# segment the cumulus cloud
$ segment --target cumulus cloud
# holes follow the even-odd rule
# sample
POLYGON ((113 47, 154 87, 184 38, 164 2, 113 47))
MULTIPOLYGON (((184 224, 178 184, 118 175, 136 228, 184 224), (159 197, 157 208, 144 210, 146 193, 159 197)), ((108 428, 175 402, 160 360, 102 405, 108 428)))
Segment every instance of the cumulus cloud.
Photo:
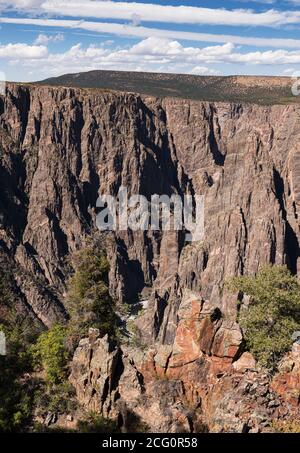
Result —
POLYGON ((175 62, 183 62, 190 64, 202 62, 209 63, 244 63, 256 65, 258 64, 269 65, 279 65, 300 63, 300 53, 296 51, 279 50, 259 52, 261 51, 243 53, 237 52, 235 46, 231 43, 201 48, 195 47, 184 47, 179 42, 166 39, 164 40, 156 38, 148 38, 135 45, 129 50, 124 52, 129 56, 140 56, 143 58, 155 57, 155 59, 162 59, 175 62))
POLYGON ((33 60, 33 61, 37 59, 46 58, 48 54, 48 50, 47 47, 43 46, 32 45, 28 45, 24 43, 16 43, 14 44, 10 43, 5 45, 0 45, 0 58, 4 58, 24 60, 33 60))
POLYGON ((53 35, 48 35, 41 33, 43 34, 39 34, 34 43, 35 44, 40 45, 46 45, 50 42, 59 42, 64 41, 64 35, 61 33, 60 33, 53 35))
POLYGON ((243 63, 259 65, 259 64, 268 65, 277 65, 296 64, 300 64, 300 56, 299 52, 288 51, 284 50, 277 50, 275 51, 269 51, 261 52, 259 51, 255 52, 251 52, 243 54, 239 53, 234 53, 229 57, 228 61, 236 63, 243 63))
POLYGON ((295 65, 300 64, 300 53, 294 51, 280 50, 242 53, 231 43, 200 48, 196 47, 185 47, 177 41, 152 37, 141 41, 129 48, 122 49, 91 45, 84 47, 80 43, 61 53, 47 53, 47 49, 42 46, 27 46, 31 48, 31 52, 25 45, 17 44, 18 48, 4 46, 0 47, 0 57, 7 58, 9 64, 22 66, 34 74, 36 70, 35 79, 71 72, 85 71, 97 69, 118 69, 138 71, 166 72, 215 75, 220 73, 218 65, 230 64, 263 65, 282 65, 284 71, 284 65, 295 65))
POLYGON ((173 41, 166 39, 162 40, 154 37, 142 41, 132 47, 128 53, 131 55, 139 55, 142 57, 147 56, 151 56, 167 58, 175 60, 183 58, 186 62, 209 61, 214 61, 219 58, 221 58, 232 53, 234 46, 232 43, 228 43, 221 46, 214 46, 202 48, 190 47, 184 47, 177 41, 173 41))

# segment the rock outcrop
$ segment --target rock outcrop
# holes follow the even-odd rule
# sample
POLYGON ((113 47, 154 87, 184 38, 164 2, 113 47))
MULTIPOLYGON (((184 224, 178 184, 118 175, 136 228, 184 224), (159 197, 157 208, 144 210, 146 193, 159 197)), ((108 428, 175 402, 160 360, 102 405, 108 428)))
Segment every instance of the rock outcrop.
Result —
MULTIPOLYGON (((19 308, 45 326, 66 318, 64 296, 69 270, 68 257, 96 232, 96 201, 99 194, 117 194, 120 186, 126 186, 129 194, 143 194, 149 199, 152 194, 205 195, 205 233, 203 241, 185 245, 183 233, 147 231, 121 231, 113 234, 107 251, 110 262, 110 292, 120 302, 134 302, 142 292, 149 299, 145 313, 136 320, 142 344, 148 346, 145 352, 127 347, 112 349, 107 339, 91 338, 82 340, 73 359, 71 380, 76 387, 79 400, 88 408, 101 411, 105 416, 119 417, 125 427, 126 413, 133 412, 145 424, 158 431, 203 430, 227 430, 246 431, 267 429, 280 401, 295 405, 298 400, 290 391, 299 381, 297 367, 284 366, 272 384, 256 368, 252 357, 242 354, 243 338, 236 319, 236 297, 224 290, 224 281, 230 276, 256 272, 265 263, 287 264, 293 273, 299 274, 300 147, 300 108, 299 104, 265 106, 202 102, 146 97, 131 93, 119 93, 91 90, 8 84, 5 96, 0 96, 0 245, 1 263, 12 270, 19 308)), ((287 361, 299 360, 292 355, 287 361)))
POLYGON ((298 411, 300 400, 300 363, 299 359, 300 355, 300 344, 296 342, 293 346, 291 352, 285 356, 279 365, 278 374, 274 378, 272 382, 272 387, 276 393, 282 396, 289 404, 291 413, 297 413, 298 411))
POLYGON ((198 352, 191 361, 174 365, 169 361, 173 351, 165 347, 143 351, 128 346, 114 347, 106 337, 100 339, 96 329, 91 329, 89 338, 82 339, 75 353, 71 366, 70 382, 74 385, 80 403, 88 410, 93 410, 116 421, 123 431, 138 430, 151 430, 151 432, 230 432, 243 433, 272 432, 276 423, 288 423, 291 419, 299 421, 299 378, 300 356, 299 345, 294 345, 291 355, 283 360, 278 373, 273 378, 258 368, 251 354, 244 353, 235 361, 198 352))

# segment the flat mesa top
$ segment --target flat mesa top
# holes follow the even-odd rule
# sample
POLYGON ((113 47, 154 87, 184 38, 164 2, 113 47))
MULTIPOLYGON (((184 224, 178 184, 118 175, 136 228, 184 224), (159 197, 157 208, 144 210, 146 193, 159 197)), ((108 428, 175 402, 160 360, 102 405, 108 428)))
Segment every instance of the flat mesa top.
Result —
POLYGON ((56 86, 104 89, 119 91, 133 92, 156 97, 175 97, 194 100, 226 102, 243 102, 268 105, 277 104, 291 104, 300 102, 300 96, 295 96, 292 91, 293 84, 300 93, 300 81, 296 81, 290 77, 248 76, 203 76, 180 74, 150 73, 141 72, 107 71, 99 70, 72 74, 67 74, 37 82, 38 84, 56 86))

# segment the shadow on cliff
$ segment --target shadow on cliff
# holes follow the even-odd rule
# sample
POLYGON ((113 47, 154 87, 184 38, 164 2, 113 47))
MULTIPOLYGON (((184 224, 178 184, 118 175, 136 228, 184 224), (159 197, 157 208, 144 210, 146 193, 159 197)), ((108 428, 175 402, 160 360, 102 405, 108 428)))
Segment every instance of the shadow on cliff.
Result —
POLYGON ((297 261, 300 255, 299 241, 296 234, 288 220, 287 216, 287 212, 285 207, 284 194, 284 182, 278 171, 274 167, 273 172, 275 191, 282 213, 283 220, 285 221, 285 249, 287 265, 291 272, 295 275, 297 274, 297 261))

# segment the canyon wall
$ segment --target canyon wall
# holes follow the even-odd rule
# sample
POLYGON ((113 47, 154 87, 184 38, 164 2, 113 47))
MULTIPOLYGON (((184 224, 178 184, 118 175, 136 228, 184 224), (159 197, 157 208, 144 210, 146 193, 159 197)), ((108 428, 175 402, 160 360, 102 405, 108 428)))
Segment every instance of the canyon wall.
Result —
MULTIPOLYGON (((99 194, 117 194, 120 186, 127 186, 129 195, 139 193, 149 198, 152 194, 202 194, 205 198, 205 233, 203 241, 186 244, 182 232, 119 232, 111 235, 107 251, 110 262, 110 292, 121 303, 133 303, 141 295, 147 302, 147 308, 135 321, 141 348, 124 347, 113 349, 108 339, 92 338, 83 340, 75 354, 70 378, 76 388, 79 400, 88 408, 97 409, 107 416, 120 417, 125 425, 126 414, 131 411, 154 430, 219 430, 254 431, 269 426, 269 418, 285 416, 284 411, 292 411, 289 398, 283 405, 286 384, 272 384, 270 378, 257 370, 252 357, 243 352, 242 332, 236 322, 237 297, 224 290, 224 281, 232 275, 253 274, 264 263, 286 264, 294 274, 299 273, 300 145, 300 105, 261 106, 164 99, 104 91, 8 84, 5 96, 0 97, 0 257, 2 267, 11 269, 20 310, 42 325, 49 326, 66 318, 64 301, 67 279, 70 273, 69 255, 84 245, 86 238, 96 235, 96 201, 99 194)), ((293 360, 298 361, 295 350, 293 360)))

